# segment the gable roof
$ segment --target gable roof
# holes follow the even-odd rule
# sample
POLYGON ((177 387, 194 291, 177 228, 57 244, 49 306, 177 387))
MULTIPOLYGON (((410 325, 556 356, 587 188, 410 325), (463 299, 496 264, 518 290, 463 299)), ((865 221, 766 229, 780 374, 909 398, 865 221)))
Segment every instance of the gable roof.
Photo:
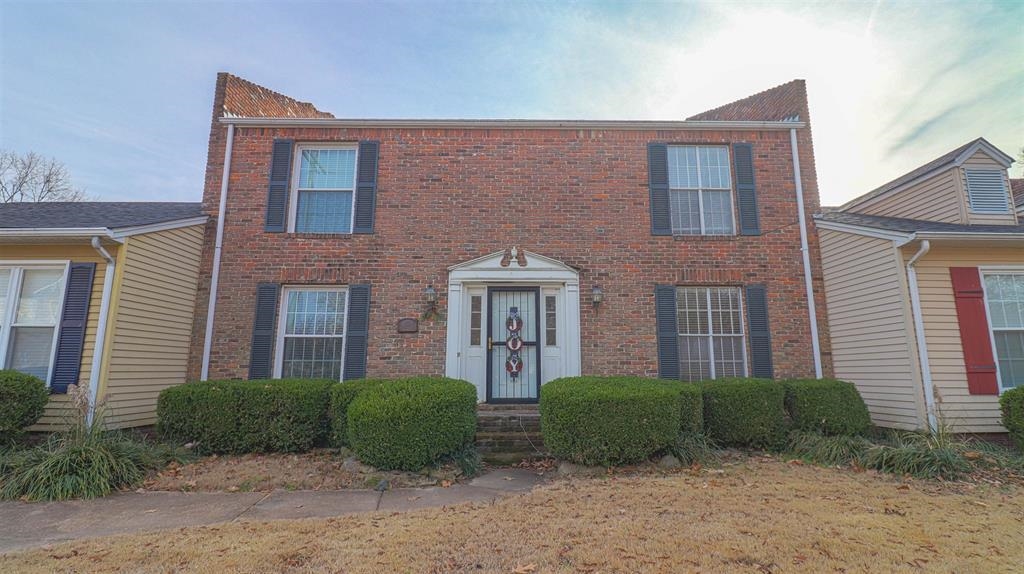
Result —
POLYGON ((223 72, 218 74, 215 99, 222 102, 219 110, 215 110, 219 117, 262 117, 285 118, 334 118, 332 114, 320 111, 311 103, 299 101, 229 73, 223 72))
POLYGON ((20 202, 0 204, 0 229, 92 229, 97 228, 116 229, 158 224, 205 217, 201 203, 166 202, 20 202))
POLYGON ((688 117, 688 121, 734 121, 738 120, 755 121, 808 121, 809 117, 807 93, 805 80, 797 79, 753 95, 713 109, 688 117))
POLYGON ((1013 162, 1012 158, 1004 153, 982 137, 979 137, 956 148, 912 170, 881 186, 842 205, 839 209, 844 211, 913 182, 954 166, 960 165, 980 149, 984 150, 995 159, 1003 163, 1006 168, 1013 162))
POLYGON ((814 220, 902 233, 968 233, 991 234, 1024 234, 1024 224, 1010 225, 991 225, 961 224, 881 216, 847 212, 829 212, 816 215, 814 220))

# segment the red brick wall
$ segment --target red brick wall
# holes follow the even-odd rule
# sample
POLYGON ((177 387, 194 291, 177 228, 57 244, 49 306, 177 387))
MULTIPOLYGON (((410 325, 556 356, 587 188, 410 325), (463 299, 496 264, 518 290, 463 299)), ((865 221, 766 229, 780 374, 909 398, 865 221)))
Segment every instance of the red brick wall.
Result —
MULTIPOLYGON (((585 130, 237 128, 234 141, 216 321, 210 367, 210 378, 246 377, 257 282, 372 284, 368 376, 442 373, 445 369, 445 320, 421 321, 419 334, 397 334, 397 319, 420 316, 424 309, 423 289, 430 283, 440 290, 439 309, 446 310, 447 267, 513 245, 563 261, 580 269, 583 373, 657 375, 654 308, 655 284, 767 284, 775 371, 778 377, 814 375, 788 131, 665 131, 585 130), (753 142, 762 235, 751 238, 654 237, 650 234, 646 150, 649 141, 685 143, 753 142), (375 234, 369 235, 270 234, 263 231, 271 148, 274 138, 292 138, 299 142, 381 140, 375 234), (606 299, 597 312, 587 301, 593 284, 601 285, 606 299)), ((211 134, 204 206, 216 217, 226 128, 215 125, 211 134)), ((197 311, 190 373, 196 378, 200 368, 214 228, 211 224, 204 259, 204 271, 197 311)), ((819 205, 809 130, 800 133, 801 159, 808 222, 819 205)), ((823 351, 829 348, 818 247, 812 232, 811 248, 823 351)))

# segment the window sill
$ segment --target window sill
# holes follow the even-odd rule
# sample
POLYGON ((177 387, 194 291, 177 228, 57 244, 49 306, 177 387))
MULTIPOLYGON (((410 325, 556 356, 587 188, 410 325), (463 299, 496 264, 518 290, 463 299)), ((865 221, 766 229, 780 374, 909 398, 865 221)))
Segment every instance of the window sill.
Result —
POLYGON ((369 234, 339 233, 322 233, 300 232, 287 232, 279 235, 283 235, 290 239, 347 239, 357 235, 371 235, 369 234))
POLYGON ((696 241, 700 242, 707 241, 734 241, 742 236, 736 235, 701 235, 679 234, 673 234, 671 239, 678 241, 696 241))

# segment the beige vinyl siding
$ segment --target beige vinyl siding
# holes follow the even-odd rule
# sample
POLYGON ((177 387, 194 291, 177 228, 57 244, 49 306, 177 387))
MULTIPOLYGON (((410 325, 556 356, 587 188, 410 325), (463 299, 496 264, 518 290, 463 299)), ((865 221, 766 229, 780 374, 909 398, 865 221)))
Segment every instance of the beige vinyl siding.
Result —
MULTIPOLYGON (((949 268, 1007 265, 1024 265, 1024 246, 1002 247, 988 245, 975 247, 950 247, 933 242, 931 251, 916 264, 931 372, 939 411, 944 421, 958 432, 1006 432, 1000 423, 998 397, 991 395, 970 395, 967 388, 966 373, 949 268)), ((904 259, 912 257, 917 248, 909 246, 903 249, 904 259)))
POLYGON ((834 369, 837 378, 854 382, 867 404, 873 420, 879 426, 908 429, 919 428, 923 423, 924 408, 916 356, 905 276, 898 253, 892 241, 827 230, 819 230, 834 369))
POLYGON ((953 223, 966 223, 965 205, 962 199, 962 193, 958 185, 959 173, 958 168, 950 168, 910 187, 897 192, 885 194, 875 199, 847 210, 853 212, 874 215, 953 223))
POLYGON ((165 388, 185 382, 203 236, 203 225, 132 236, 126 240, 124 261, 118 294, 105 384, 108 422, 113 427, 143 426, 156 423, 155 409, 158 393, 165 388))
MULTIPOLYGON (((89 378, 96 341, 96 336, 106 263, 90 245, 47 244, 43 245, 4 245, 1 260, 15 262, 19 260, 51 260, 81 262, 92 262, 97 264, 94 277, 83 349, 83 354, 79 379, 81 384, 89 384, 89 378)), ((41 420, 29 430, 42 431, 54 430, 62 426, 67 419, 70 402, 67 394, 53 394, 41 420)), ((105 248, 113 255, 117 253, 117 246, 106 244, 105 248)))
POLYGON ((1003 166, 983 151, 979 150, 964 162, 963 168, 959 170, 957 184, 960 190, 968 223, 973 224, 1008 225, 1013 225, 1017 223, 1017 219, 1013 209, 1013 202, 1011 189, 1007 171, 1003 166), (1008 200, 1011 210, 1005 214, 975 214, 970 211, 967 192, 966 169, 979 169, 977 168, 998 170, 1002 172, 1005 187, 1008 194, 1008 200))

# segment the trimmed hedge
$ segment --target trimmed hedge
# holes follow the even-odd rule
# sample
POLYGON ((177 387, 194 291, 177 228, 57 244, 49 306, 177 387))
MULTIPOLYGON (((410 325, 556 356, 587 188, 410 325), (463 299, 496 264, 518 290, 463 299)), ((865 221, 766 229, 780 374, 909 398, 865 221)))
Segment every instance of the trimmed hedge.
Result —
POLYGON ((702 427, 702 399, 699 387, 679 382, 638 377, 604 377, 585 376, 556 379, 541 386, 540 403, 541 424, 545 446, 558 457, 587 465, 609 465, 639 462, 672 445, 681 432, 699 432, 702 427))
POLYGON ((867 407, 853 384, 835 379, 794 379, 783 381, 785 392, 785 405, 794 427, 800 430, 818 432, 827 436, 864 434, 870 427, 871 422, 867 407))
POLYGON ((325 441, 328 427, 327 412, 329 390, 335 381, 283 379, 282 380, 216 381, 189 383, 169 388, 161 392, 157 403, 158 431, 164 439, 196 443, 196 451, 202 453, 301 452, 325 441))
POLYGON ((36 423, 42 416, 49 397, 45 382, 34 376, 11 370, 0 370, 0 443, 15 439, 21 436, 26 428, 36 423))
POLYGON ((369 388, 393 381, 386 379, 361 379, 334 384, 330 389, 327 413, 329 421, 329 442, 331 446, 340 447, 349 445, 347 415, 349 406, 359 393, 369 388))
POLYGON ((390 381, 386 384, 364 383, 346 408, 348 443, 362 462, 386 470, 418 470, 473 443, 476 427, 476 388, 468 382, 442 377, 419 377, 390 381))
POLYGON ((766 379, 734 378, 702 382, 705 430, 719 444, 730 446, 745 446, 763 448, 776 448, 783 445, 787 429, 785 402, 786 387, 782 383, 766 379))
POLYGON ((1020 451, 1024 451, 1024 387, 1016 387, 1003 392, 999 400, 1002 416, 1002 424, 1007 430, 1011 439, 1020 451))

